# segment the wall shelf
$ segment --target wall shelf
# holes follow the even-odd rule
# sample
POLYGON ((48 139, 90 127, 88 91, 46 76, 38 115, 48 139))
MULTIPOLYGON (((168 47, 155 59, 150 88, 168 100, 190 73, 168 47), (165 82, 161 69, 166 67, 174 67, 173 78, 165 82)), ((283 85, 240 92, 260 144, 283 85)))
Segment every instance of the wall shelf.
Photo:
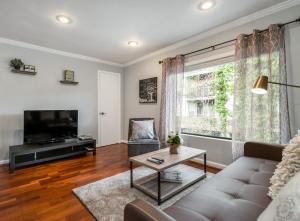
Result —
POLYGON ((32 72, 19 70, 13 69, 11 71, 14 73, 26 74, 27 75, 35 75, 38 73, 36 72, 32 72))
POLYGON ((75 85, 79 84, 79 82, 71 81, 61 80, 60 83, 64 84, 75 85))

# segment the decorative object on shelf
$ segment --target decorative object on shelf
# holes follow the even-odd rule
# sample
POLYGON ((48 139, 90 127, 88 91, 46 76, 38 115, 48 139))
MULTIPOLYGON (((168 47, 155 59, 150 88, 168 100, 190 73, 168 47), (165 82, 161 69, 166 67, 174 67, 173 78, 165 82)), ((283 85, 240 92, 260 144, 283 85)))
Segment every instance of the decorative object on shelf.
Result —
POLYGON ((21 59, 15 58, 10 61, 10 67, 12 67, 12 70, 10 70, 14 73, 19 73, 23 74, 34 75, 36 74, 35 67, 36 66, 29 65, 25 65, 21 59))
POLYGON ((24 64, 21 59, 15 58, 11 60, 10 61, 10 66, 15 70, 20 70, 21 68, 24 64))
POLYGON ((30 72, 34 73, 35 71, 35 66, 31 65, 25 65, 23 66, 24 68, 25 73, 26 72, 30 72))
POLYGON ((79 135, 78 138, 80 140, 91 140, 94 138, 92 136, 88 135, 79 135))
POLYGON ((65 70, 64 73, 64 80, 67 81, 74 81, 74 71, 70 70, 65 70))
POLYGON ((64 80, 61 80, 60 83, 64 84, 77 85, 79 82, 74 81, 74 71, 70 70, 65 70, 64 73, 64 80))
POLYGON ((157 103, 157 77, 153 77, 155 78, 151 78, 140 80, 139 83, 139 103, 157 103))
POLYGON ((173 154, 178 154, 178 148, 179 148, 182 143, 183 145, 183 140, 179 135, 178 133, 174 133, 172 130, 168 136, 168 138, 167 143, 170 144, 170 153, 173 154))

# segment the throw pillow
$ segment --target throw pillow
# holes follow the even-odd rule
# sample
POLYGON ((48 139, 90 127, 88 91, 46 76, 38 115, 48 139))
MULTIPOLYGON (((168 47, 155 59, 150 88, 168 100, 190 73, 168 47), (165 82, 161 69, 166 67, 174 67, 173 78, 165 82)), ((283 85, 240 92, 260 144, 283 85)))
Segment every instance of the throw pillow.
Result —
POLYGON ((269 187, 269 191, 268 195, 273 199, 275 199, 279 192, 282 187, 299 171, 300 171, 300 133, 298 130, 298 133, 283 150, 283 156, 282 161, 278 164, 273 176, 272 176, 270 180, 271 186, 269 187))
POLYGON ((300 187, 299 189, 300 183, 300 172, 298 172, 281 190, 276 198, 269 205, 258 218, 258 220, 256 221, 299 221, 300 219, 300 187))
POLYGON ((147 120, 143 121, 132 121, 132 134, 130 138, 130 140, 147 139, 153 139, 154 137, 154 130, 153 125, 154 121, 152 120, 147 120))

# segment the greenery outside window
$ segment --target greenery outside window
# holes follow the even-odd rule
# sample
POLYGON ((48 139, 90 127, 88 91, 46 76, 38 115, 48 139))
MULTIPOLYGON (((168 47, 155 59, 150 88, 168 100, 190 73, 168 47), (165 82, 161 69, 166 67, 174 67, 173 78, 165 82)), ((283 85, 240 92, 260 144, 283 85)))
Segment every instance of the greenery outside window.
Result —
POLYGON ((232 61, 219 64, 214 63, 210 66, 201 67, 200 66, 190 71, 189 70, 185 71, 184 84, 181 114, 181 132, 184 134, 189 134, 220 138, 231 139, 232 135, 232 121, 233 99, 234 69, 234 64, 232 61))

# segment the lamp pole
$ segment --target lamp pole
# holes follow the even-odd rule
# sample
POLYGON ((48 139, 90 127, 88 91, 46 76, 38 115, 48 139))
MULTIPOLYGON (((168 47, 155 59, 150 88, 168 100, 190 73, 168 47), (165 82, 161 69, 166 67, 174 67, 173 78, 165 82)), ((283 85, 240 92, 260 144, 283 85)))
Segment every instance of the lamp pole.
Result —
POLYGON ((287 84, 276 82, 268 81, 268 83, 278 85, 286 86, 291 87, 300 88, 300 86, 295 85, 287 84))

